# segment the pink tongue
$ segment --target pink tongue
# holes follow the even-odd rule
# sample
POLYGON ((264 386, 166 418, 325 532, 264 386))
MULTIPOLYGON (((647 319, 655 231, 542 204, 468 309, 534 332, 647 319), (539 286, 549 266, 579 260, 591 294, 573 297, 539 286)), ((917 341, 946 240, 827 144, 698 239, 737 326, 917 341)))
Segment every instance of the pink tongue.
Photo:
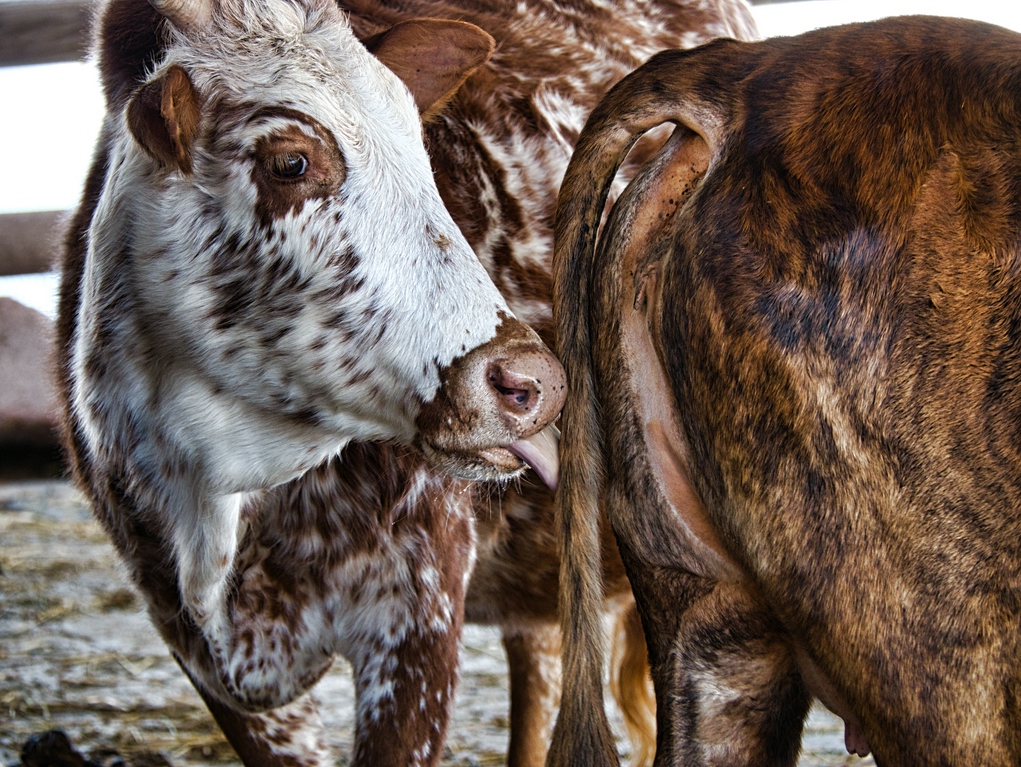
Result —
POLYGON ((542 481, 552 490, 556 490, 559 470, 559 457, 558 453, 559 431, 555 425, 551 424, 539 432, 526 439, 520 440, 507 446, 508 450, 529 465, 539 476, 542 481))

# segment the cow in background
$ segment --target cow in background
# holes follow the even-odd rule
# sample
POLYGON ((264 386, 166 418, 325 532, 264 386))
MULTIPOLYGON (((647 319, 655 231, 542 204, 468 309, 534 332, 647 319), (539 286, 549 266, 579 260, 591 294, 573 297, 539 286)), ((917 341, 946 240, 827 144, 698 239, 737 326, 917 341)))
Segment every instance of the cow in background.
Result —
POLYGON ((897 767, 971 764, 996 767, 1021 764, 1021 211, 1021 35, 978 22, 909 16, 754 43, 716 41, 694 51, 661 53, 614 88, 591 116, 565 178, 558 207, 554 310, 570 394, 564 413, 559 507, 566 550, 561 591, 566 623, 564 696, 549 765, 615 765, 600 698, 598 500, 607 511, 643 618, 659 709, 656 765, 795 765, 812 695, 844 718, 847 749, 897 767), (596 235, 614 173, 640 134, 666 121, 677 129, 616 202, 601 238, 596 235))
MULTIPOLYGON (((426 141, 442 198, 514 312, 550 344, 553 334, 551 305, 552 223, 558 188, 586 116, 610 86, 656 52, 667 47, 689 47, 719 36, 754 38, 757 33, 746 4, 729 0, 706 2, 675 1, 561 4, 540 0, 517 3, 481 3, 474 0, 411 3, 344 0, 357 34, 367 40, 414 14, 469 21, 486 30, 496 41, 495 53, 452 97, 448 106, 425 125, 426 141)), ((557 581, 559 558, 550 490, 526 477, 494 498, 492 487, 475 486, 479 541, 478 558, 466 598, 466 621, 500 626, 510 666, 511 728, 508 763, 520 767, 538 767, 544 763, 560 688, 557 581)), ((619 704, 630 727, 636 765, 651 761, 654 707, 647 699, 647 667, 643 640, 627 581, 608 527, 602 527, 604 607, 617 614, 618 639, 612 673, 619 704)), ((650 137, 637 154, 649 152, 663 137, 650 137)), ((371 479, 372 471, 355 472, 371 479)))

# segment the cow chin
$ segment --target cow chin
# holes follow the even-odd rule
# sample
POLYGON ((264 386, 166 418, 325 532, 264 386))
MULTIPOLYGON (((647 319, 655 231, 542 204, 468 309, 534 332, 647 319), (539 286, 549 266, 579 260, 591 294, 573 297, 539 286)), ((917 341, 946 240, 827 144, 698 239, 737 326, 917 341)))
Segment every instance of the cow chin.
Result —
POLYGON ((505 445, 494 445, 474 450, 444 450, 433 445, 419 443, 420 449, 434 467, 454 477, 476 481, 495 481, 504 483, 522 475, 525 469, 532 468, 540 480, 552 490, 556 489, 559 472, 559 431, 555 424, 550 423, 534 433, 505 445))
POLYGON ((504 483, 521 476, 529 466, 506 447, 494 446, 474 452, 447 452, 423 445, 420 448, 427 461, 436 469, 452 477, 471 481, 504 483))

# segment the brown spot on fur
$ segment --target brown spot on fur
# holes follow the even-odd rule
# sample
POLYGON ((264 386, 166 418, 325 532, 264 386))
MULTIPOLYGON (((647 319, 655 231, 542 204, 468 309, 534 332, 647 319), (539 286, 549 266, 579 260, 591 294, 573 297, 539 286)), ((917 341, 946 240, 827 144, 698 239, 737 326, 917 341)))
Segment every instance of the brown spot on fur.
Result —
POLYGON ((105 96, 108 104, 115 109, 122 107, 131 94, 153 69, 166 45, 163 19, 151 4, 134 2, 130 0, 112 0, 105 7, 98 24, 98 62, 105 96))

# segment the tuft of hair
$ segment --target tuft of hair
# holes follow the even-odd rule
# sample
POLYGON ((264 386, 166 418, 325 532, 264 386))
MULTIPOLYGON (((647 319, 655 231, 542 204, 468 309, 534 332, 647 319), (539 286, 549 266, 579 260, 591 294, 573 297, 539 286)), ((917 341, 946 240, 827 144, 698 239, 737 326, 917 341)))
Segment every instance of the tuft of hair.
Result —
POLYGON ((612 694, 622 714, 632 749, 629 767, 652 767, 656 750, 656 705, 653 686, 649 668, 648 652, 643 629, 636 605, 632 602, 614 621, 612 642, 609 683, 612 694))

